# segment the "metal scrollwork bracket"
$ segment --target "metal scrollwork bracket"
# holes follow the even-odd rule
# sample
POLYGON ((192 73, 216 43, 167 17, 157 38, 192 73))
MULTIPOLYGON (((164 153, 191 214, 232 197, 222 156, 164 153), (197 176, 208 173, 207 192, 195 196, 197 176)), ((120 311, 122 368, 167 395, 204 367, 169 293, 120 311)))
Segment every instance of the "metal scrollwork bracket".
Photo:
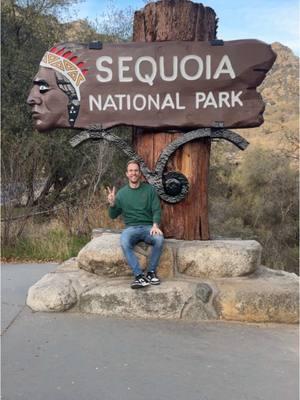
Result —
POLYGON ((70 141, 71 147, 76 147, 84 142, 88 140, 105 140, 112 143, 127 155, 131 159, 138 161, 141 167, 141 170, 148 183, 154 186, 160 198, 169 203, 176 203, 181 201, 187 195, 189 188, 189 183, 187 179, 182 173, 175 171, 163 172, 171 155, 181 146, 193 140, 205 138, 216 139, 223 139, 229 141, 240 149, 245 150, 249 143, 246 140, 236 133, 226 129, 214 129, 208 128, 198 129, 185 133, 181 136, 169 144, 161 153, 156 163, 154 171, 150 170, 143 159, 136 153, 130 145, 120 138, 113 134, 111 130, 104 130, 100 127, 95 125, 73 137, 70 141))

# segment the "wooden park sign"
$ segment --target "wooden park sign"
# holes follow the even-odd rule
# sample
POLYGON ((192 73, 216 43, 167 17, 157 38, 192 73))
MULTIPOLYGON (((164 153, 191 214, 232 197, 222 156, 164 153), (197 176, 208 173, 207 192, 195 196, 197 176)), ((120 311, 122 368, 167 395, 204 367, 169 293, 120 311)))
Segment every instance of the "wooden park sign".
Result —
POLYGON ((185 129, 204 127, 238 128, 259 126, 263 121, 264 104, 260 94, 256 92, 256 88, 263 80, 274 61, 275 56, 270 46, 257 40, 239 40, 226 42, 219 41, 203 42, 167 42, 112 44, 91 43, 89 47, 81 47, 74 43, 57 45, 45 54, 40 64, 40 69, 34 80, 35 84, 29 102, 36 96, 43 97, 44 101, 48 100, 61 111, 62 115, 51 120, 47 123, 43 122, 44 114, 40 112, 38 104, 33 106, 33 117, 37 122, 37 128, 41 131, 57 128, 88 128, 95 124, 104 129, 119 125, 126 125, 159 129, 185 129), (68 98, 59 92, 69 93, 69 104, 65 104, 68 98), (46 86, 51 83, 55 87, 48 91, 46 86))
POLYGON ((210 147, 211 139, 215 138, 229 140, 243 150, 248 143, 241 137, 226 128, 245 128, 258 126, 263 123, 264 104, 260 94, 255 91, 275 61, 276 56, 269 45, 257 40, 240 40, 224 42, 216 39, 216 18, 213 9, 187 1, 177 1, 166 0, 147 4, 143 10, 135 13, 134 24, 134 43, 104 44, 95 41, 87 45, 68 43, 57 45, 45 53, 27 101, 31 107, 35 126, 41 132, 57 128, 77 128, 86 130, 72 140, 73 147, 88 139, 105 139, 113 142, 131 158, 141 161, 143 174, 150 184, 154 185, 163 202, 163 227, 165 236, 188 240, 209 239, 207 191, 210 147), (133 135, 134 150, 107 129, 119 125, 127 125, 135 128, 133 135))

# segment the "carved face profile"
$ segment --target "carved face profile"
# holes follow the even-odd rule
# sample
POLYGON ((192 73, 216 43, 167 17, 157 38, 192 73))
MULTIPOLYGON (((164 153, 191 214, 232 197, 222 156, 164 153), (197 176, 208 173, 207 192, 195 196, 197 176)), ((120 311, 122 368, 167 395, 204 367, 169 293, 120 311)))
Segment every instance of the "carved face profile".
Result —
POLYGON ((40 64, 39 70, 33 81, 33 86, 28 97, 27 102, 31 107, 31 111, 36 129, 42 132, 61 127, 74 127, 75 122, 79 112, 80 106, 80 94, 79 87, 85 80, 86 69, 82 70, 82 62, 76 64, 77 58, 71 51, 62 46, 61 48, 53 48, 48 52, 46 52, 40 64))
POLYGON ((58 88, 55 71, 48 68, 40 67, 38 72, 33 81, 33 86, 28 97, 27 102, 31 107, 31 111, 35 126, 38 131, 42 132, 62 126, 68 125, 68 97, 58 88))

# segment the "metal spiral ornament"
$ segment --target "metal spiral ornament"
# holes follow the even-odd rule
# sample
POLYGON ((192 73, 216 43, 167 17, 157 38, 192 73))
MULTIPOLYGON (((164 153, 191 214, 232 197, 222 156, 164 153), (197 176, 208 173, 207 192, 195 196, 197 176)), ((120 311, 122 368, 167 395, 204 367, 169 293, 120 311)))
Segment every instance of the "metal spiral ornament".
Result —
POLYGON ((169 203, 175 203, 179 202, 185 198, 189 190, 189 183, 187 178, 181 172, 173 171, 164 172, 170 157, 179 147, 190 141, 203 138, 222 139, 229 141, 238 147, 239 149, 244 150, 249 144, 246 140, 239 135, 231 131, 224 129, 217 129, 213 130, 209 128, 199 129, 185 133, 180 137, 171 142, 161 153, 156 163, 154 171, 150 170, 143 159, 134 151, 132 147, 119 137, 113 134, 111 130, 104 130, 99 126, 95 125, 73 137, 70 141, 71 147, 76 147, 84 142, 88 140, 105 140, 112 143, 127 155, 131 159, 138 161, 141 167, 141 171, 148 183, 154 186, 160 198, 169 203))
POLYGON ((164 174, 162 179, 163 183, 164 190, 166 194, 174 197, 180 195, 184 196, 188 193, 189 187, 189 183, 186 177, 182 173, 176 172, 171 171, 164 174))

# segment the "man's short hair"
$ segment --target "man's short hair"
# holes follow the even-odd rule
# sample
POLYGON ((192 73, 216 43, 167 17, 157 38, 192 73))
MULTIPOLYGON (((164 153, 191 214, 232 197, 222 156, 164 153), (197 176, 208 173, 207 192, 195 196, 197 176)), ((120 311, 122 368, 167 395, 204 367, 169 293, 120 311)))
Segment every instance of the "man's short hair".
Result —
POLYGON ((139 170, 141 170, 140 163, 138 161, 134 160, 130 160, 127 162, 126 169, 127 170, 128 170, 128 166, 131 164, 134 164, 138 165, 139 170))

